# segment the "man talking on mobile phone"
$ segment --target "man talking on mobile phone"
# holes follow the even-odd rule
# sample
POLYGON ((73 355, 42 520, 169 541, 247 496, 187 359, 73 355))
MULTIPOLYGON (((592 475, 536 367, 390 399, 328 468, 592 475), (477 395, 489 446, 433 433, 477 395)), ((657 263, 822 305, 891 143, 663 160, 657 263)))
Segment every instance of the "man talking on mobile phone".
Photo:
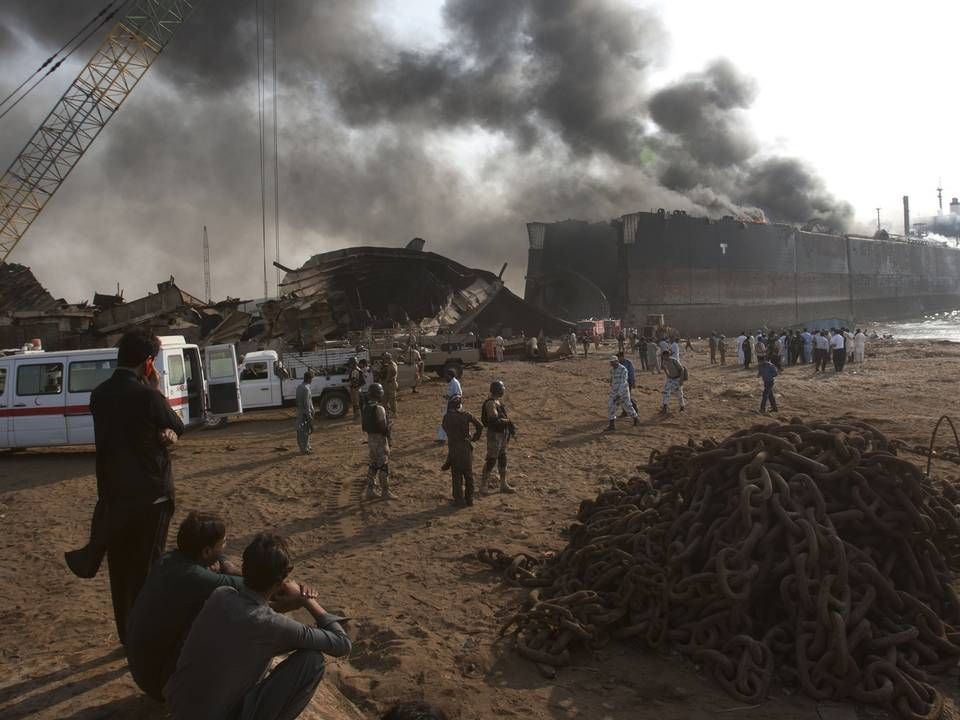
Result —
POLYGON ((151 567, 164 551, 170 522, 174 509, 174 488, 168 447, 184 432, 183 422, 158 389, 159 377, 153 363, 160 351, 160 341, 150 330, 139 329, 124 333, 119 343, 117 367, 112 376, 92 391, 89 409, 93 417, 96 448, 97 501, 90 544, 84 550, 67 553, 68 566, 81 577, 94 577, 105 552, 107 558, 115 620, 120 643, 125 643, 127 617, 151 567))

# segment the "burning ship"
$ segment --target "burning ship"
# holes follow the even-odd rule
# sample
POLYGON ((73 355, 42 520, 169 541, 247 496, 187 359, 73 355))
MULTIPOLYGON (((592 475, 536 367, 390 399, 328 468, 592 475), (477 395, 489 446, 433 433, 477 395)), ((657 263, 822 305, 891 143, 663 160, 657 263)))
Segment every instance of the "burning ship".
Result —
MULTIPOLYGON (((628 325, 641 326, 647 314, 663 314, 684 333, 700 335, 715 331, 730 333, 763 326, 793 327, 840 319, 850 325, 911 317, 960 307, 960 249, 911 237, 839 235, 828 232, 726 217, 717 220, 662 210, 632 213, 603 224, 572 220, 550 223, 528 223, 529 248, 525 298, 551 314, 568 319, 601 316, 622 317, 628 325)), ((905 224, 909 228, 909 216, 905 197, 905 224)))

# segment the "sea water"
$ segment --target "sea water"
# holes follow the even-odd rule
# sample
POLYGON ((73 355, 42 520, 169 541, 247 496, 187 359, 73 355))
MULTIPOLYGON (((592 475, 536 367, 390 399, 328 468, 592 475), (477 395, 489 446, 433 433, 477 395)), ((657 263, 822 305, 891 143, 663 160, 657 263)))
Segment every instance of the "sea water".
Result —
POLYGON ((960 309, 933 314, 916 320, 873 324, 868 325, 870 331, 875 331, 882 335, 890 334, 896 339, 911 340, 942 340, 956 342, 960 342, 960 309))

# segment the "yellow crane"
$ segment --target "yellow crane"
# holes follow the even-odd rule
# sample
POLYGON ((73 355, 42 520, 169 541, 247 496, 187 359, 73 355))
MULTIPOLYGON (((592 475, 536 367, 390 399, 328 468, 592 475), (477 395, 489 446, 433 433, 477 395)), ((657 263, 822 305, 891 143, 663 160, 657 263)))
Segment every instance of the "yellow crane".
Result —
POLYGON ((107 123, 169 42, 171 38, 202 0, 135 0, 131 10, 113 28, 0 179, 0 263, 5 261, 50 199, 107 123))

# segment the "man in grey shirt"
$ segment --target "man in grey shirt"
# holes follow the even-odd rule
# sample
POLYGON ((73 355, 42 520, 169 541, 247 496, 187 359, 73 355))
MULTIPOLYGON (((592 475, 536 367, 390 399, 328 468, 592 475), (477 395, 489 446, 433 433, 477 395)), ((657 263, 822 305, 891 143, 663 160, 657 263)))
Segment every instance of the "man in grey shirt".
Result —
POLYGON ((327 613, 316 600, 314 593, 287 579, 291 566, 287 542, 277 534, 258 534, 243 553, 244 590, 221 586, 211 594, 193 624, 182 649, 175 671, 163 690, 173 720, 293 720, 307 707, 324 674, 324 654, 338 657, 350 654, 351 642, 339 623, 343 618, 327 613), (271 609, 271 605, 285 612, 302 606, 315 618, 317 627, 308 626, 271 609), (291 654, 264 677, 273 657, 286 653, 291 654))
POLYGON ((314 374, 308 370, 303 374, 303 382, 297 387, 296 396, 296 406, 297 410, 296 419, 297 440, 299 448, 302 454, 309 454, 313 452, 310 443, 310 436, 313 430, 312 422, 314 410, 312 400, 311 385, 314 374))

